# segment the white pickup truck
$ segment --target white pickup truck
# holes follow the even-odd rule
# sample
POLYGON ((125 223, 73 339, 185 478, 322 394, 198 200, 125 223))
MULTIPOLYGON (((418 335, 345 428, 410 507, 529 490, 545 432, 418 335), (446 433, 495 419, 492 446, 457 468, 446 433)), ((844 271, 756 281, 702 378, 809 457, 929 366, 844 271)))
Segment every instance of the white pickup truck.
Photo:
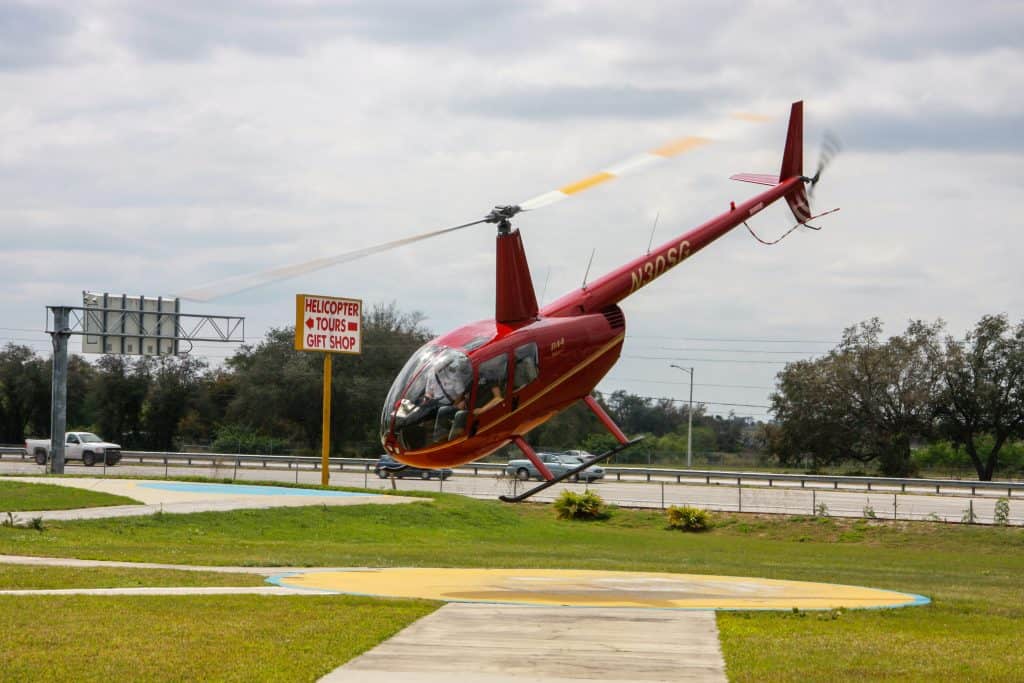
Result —
MULTIPOLYGON (((106 442, 94 434, 87 432, 66 432, 64 461, 81 460, 85 466, 92 466, 98 462, 104 462, 108 465, 115 465, 121 459, 121 445, 106 442)), ((45 465, 49 459, 51 443, 49 439, 27 439, 25 443, 26 453, 31 454, 38 465, 45 465)))

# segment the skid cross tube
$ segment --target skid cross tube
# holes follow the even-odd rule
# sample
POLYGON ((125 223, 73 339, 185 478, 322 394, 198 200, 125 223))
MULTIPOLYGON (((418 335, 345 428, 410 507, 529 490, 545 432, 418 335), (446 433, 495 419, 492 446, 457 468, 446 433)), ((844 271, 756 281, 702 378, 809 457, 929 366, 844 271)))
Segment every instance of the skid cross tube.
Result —
POLYGON ((579 466, 569 470, 560 475, 542 483, 535 487, 521 494, 514 496, 500 495, 499 499, 504 502, 513 503, 518 503, 544 490, 577 474, 585 469, 610 457, 643 440, 644 437, 641 436, 621 444, 610 450, 597 456, 590 460, 583 463, 579 466))

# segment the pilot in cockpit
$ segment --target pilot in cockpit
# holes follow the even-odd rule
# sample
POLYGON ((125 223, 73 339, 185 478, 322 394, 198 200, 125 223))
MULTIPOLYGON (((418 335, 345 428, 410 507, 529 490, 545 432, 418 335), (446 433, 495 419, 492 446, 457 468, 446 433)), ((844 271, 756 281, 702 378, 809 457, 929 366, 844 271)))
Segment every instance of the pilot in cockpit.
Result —
POLYGON ((425 400, 438 406, 432 440, 436 442, 449 439, 464 426, 466 411, 468 387, 472 372, 468 359, 463 356, 443 360, 447 362, 439 367, 431 368, 426 379, 425 400))

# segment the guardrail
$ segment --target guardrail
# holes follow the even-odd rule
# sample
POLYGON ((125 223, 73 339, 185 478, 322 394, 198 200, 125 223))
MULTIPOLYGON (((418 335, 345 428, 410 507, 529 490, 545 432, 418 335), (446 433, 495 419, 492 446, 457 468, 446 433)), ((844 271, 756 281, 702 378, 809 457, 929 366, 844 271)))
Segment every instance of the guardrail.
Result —
MULTIPOLYGON (((1024 497, 1024 482, 998 481, 988 482, 972 480, 895 478, 834 475, 821 475, 656 468, 605 467, 606 478, 614 477, 618 481, 668 482, 683 485, 721 485, 741 487, 780 487, 867 491, 946 493, 954 495, 973 495, 986 494, 1009 497, 1024 497)), ((235 469, 270 468, 320 470, 321 458, 317 456, 122 451, 121 463, 131 463, 169 466, 216 467, 231 467, 235 469)), ((377 462, 377 458, 330 458, 330 470, 370 471, 377 462)), ((505 464, 476 462, 455 468, 457 473, 475 476, 490 474, 499 475, 504 472, 505 464)), ((0 461, 14 455, 24 460, 30 458, 22 446, 0 446, 0 461)))

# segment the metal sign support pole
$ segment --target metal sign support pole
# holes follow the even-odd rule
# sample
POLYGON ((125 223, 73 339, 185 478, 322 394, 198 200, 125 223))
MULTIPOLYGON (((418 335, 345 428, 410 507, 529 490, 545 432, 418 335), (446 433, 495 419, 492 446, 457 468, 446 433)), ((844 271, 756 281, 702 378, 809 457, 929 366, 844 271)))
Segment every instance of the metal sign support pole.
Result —
POLYGON ((322 424, 322 455, 321 482, 322 486, 329 486, 330 423, 331 415, 332 357, 331 353, 324 353, 323 376, 322 424))
POLYGON ((689 371, 690 379, 690 388, 688 414, 687 451, 687 468, 692 468, 692 440, 693 394, 694 368, 690 367, 689 371))
POLYGON ((63 475, 65 459, 65 437, 67 412, 68 339, 70 335, 69 318, 69 309, 65 307, 53 307, 53 330, 51 334, 53 349, 51 395, 51 429, 50 472, 63 475))

